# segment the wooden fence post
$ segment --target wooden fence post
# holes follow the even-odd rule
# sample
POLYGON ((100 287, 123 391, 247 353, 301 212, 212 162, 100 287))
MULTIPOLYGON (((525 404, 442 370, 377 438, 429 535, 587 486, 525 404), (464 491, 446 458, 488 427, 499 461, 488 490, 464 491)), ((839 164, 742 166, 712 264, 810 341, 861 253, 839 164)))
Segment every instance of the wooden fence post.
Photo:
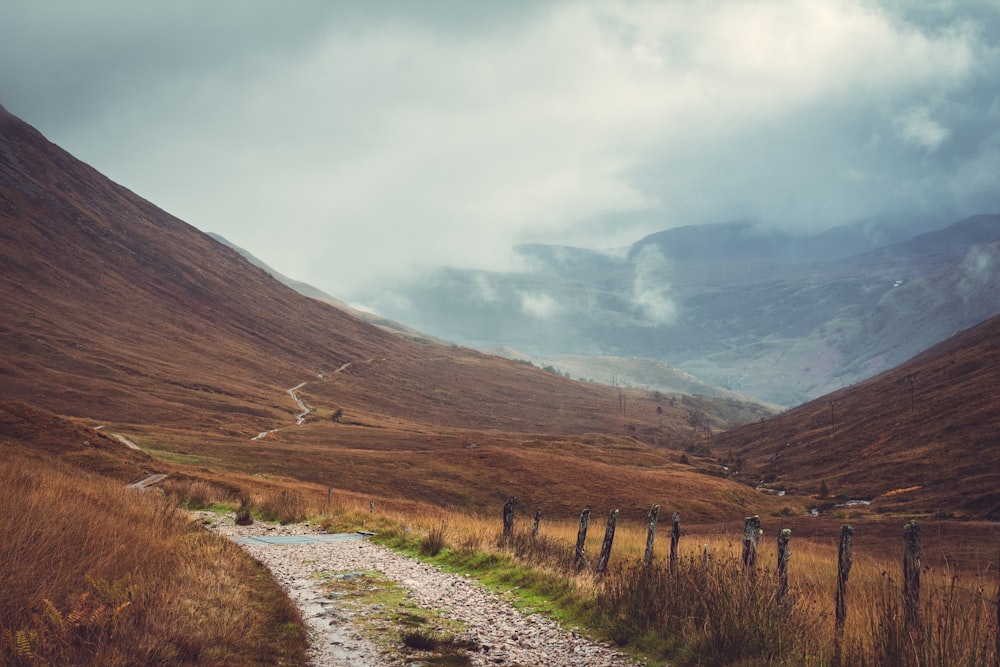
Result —
POLYGON ((539 529, 540 520, 541 514, 541 510, 535 510, 532 531, 532 543, 536 540, 539 529))
POLYGON ((842 643, 844 628, 846 620, 846 595, 848 578, 852 563, 851 555, 853 539, 853 527, 844 523, 841 530, 840 543, 838 557, 838 577, 836 595, 835 628, 833 666, 840 667, 842 658, 842 643))
POLYGON ((370 499, 370 505, 369 503, 370 510, 370 514, 374 514, 375 508, 375 501, 374 499, 370 499))
POLYGON ((786 528, 781 530, 777 537, 777 571, 778 583, 777 598, 779 603, 783 600, 787 592, 788 587, 787 566, 791 553, 789 549, 789 543, 791 535, 791 530, 786 528))
POLYGON ((617 517, 620 510, 614 509, 609 512, 605 534, 595 571, 598 574, 605 574, 609 560, 616 529, 617 517))
POLYGON ((672 519, 672 525, 671 540, 669 556, 669 566, 671 571, 673 571, 676 565, 679 539, 681 535, 680 526, 680 512, 674 512, 672 519))
POLYGON ((658 514, 660 507, 658 504, 654 504, 651 509, 648 515, 649 520, 646 545, 643 561, 643 565, 645 569, 649 569, 652 563, 654 552, 654 546, 658 514))
POLYGON ((332 486, 328 486, 328 491, 326 501, 326 511, 329 512, 331 504, 332 486))
POLYGON ((581 515, 574 558, 574 563, 577 570, 581 569, 586 565, 585 544, 591 510, 589 507, 584 509, 581 515))
POLYGON ((760 519, 758 515, 745 518, 742 557, 742 561, 743 565, 746 570, 751 570, 755 567, 758 548, 759 538, 762 532, 760 528, 760 519))
POLYGON ((504 505, 503 510, 503 538, 509 538, 513 535, 514 517, 514 506, 516 502, 516 497, 511 497, 504 505))
POLYGON ((1000 667, 1000 558, 998 558, 998 569, 996 605, 996 627, 995 644, 994 667, 1000 667))
POLYGON ((904 552, 903 565, 905 620, 907 628, 915 637, 919 637, 920 613, 919 605, 920 593, 921 548, 920 541, 920 527, 916 520, 911 520, 903 527, 904 552))

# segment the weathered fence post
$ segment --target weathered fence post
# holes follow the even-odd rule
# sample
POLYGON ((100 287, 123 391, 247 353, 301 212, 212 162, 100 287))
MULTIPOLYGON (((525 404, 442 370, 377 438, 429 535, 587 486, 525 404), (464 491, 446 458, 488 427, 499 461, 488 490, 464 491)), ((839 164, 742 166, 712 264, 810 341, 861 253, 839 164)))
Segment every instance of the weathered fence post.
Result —
POLYGON ((742 554, 742 562, 745 570, 751 570, 755 567, 758 548, 759 538, 762 532, 760 528, 760 519, 758 515, 745 518, 742 554))
POLYGON ((660 507, 658 504, 654 504, 651 509, 648 515, 649 520, 646 545, 643 561, 643 565, 645 569, 649 569, 652 563, 654 552, 654 546, 658 514, 660 507))
POLYGON ((605 574, 609 560, 616 529, 617 517, 620 510, 614 509, 609 512, 605 534, 595 571, 598 574, 605 574))
POLYGON ((370 510, 370 514, 374 514, 375 508, 375 501, 374 499, 370 499, 370 505, 369 503, 370 510))
POLYGON ((513 535, 514 517, 514 506, 516 502, 516 497, 511 497, 504 505, 503 510, 503 538, 507 539, 513 535))
POLYGON ((581 569, 586 565, 585 544, 591 510, 589 507, 584 509, 581 515, 574 558, 574 563, 577 570, 581 569))
POLYGON ((328 486, 328 491, 326 501, 326 511, 329 512, 330 510, 331 504, 332 486, 328 486))
POLYGON ((672 572, 676 566, 679 540, 681 534, 680 527, 680 512, 674 512, 672 519, 672 524, 671 541, 669 555, 669 567, 672 572))
POLYGON ((920 527, 916 520, 910 520, 903 528, 904 551, 903 565, 905 620, 907 628, 915 638, 919 638, 920 612, 919 606, 920 590, 921 551, 920 538, 920 527))
POLYGON ((1000 558, 998 558, 998 572, 996 608, 996 627, 995 644, 994 667, 1000 667, 1000 558))
POLYGON ((540 520, 541 514, 541 510, 537 510, 534 514, 533 524, 532 531, 532 543, 536 540, 539 529, 540 520))
POLYGON ((833 666, 840 667, 842 656, 842 643, 844 628, 846 620, 846 602, 847 582, 852 563, 851 556, 853 537, 853 527, 846 524, 841 529, 840 543, 838 557, 838 577, 836 595, 835 628, 833 666))
POLYGON ((778 583, 777 598, 779 603, 783 600, 787 592, 788 586, 787 567, 790 556, 789 543, 791 534, 791 530, 786 528, 781 530, 777 537, 777 573, 778 583))

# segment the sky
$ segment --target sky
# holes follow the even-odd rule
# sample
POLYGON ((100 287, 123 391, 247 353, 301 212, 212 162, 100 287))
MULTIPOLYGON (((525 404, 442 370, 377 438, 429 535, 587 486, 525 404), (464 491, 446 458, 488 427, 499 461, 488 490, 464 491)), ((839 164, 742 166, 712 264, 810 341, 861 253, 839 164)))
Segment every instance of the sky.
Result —
POLYGON ((809 231, 871 218, 933 219, 943 226, 970 214, 1000 211, 1000 1, 890 0, 433 1, 89 0, 4 0, 0 5, 0 104, 85 162, 203 231, 218 233, 285 273, 347 300, 438 265, 503 270, 517 268, 516 243, 540 242, 606 249, 623 247, 654 231, 690 224, 745 220, 776 228, 809 231))

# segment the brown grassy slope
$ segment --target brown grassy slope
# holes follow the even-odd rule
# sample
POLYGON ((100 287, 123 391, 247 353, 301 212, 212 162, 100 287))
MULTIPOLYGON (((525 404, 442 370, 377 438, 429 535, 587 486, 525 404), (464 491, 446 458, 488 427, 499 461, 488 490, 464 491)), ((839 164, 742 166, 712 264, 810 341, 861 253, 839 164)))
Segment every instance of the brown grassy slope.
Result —
POLYGON ((42 460, 47 456, 57 456, 90 472, 95 472, 129 484, 156 471, 156 462, 147 454, 131 449, 100 431, 72 420, 55 415, 18 401, 8 401, 0 398, 0 442, 12 447, 16 443, 25 456, 34 456, 42 460))
MULTIPOLYGON (((0 546, 0 591, 0 665, 35 665, 280 665, 304 664, 306 639, 298 612, 266 570, 228 540, 207 533, 179 514, 161 494, 130 491, 118 480, 87 474, 47 453, 0 438, 0 506, 0 531, 5 536, 0 546)), ((79 443, 71 429, 56 429, 48 444, 71 450, 79 443)))
POLYGON ((773 479, 774 483, 814 494, 825 479, 831 494, 873 500, 872 509, 1000 519, 1000 384, 1000 318, 994 317, 933 347, 904 364, 860 384, 840 390, 757 425, 747 426, 718 437, 717 448, 743 456, 757 477, 773 479))

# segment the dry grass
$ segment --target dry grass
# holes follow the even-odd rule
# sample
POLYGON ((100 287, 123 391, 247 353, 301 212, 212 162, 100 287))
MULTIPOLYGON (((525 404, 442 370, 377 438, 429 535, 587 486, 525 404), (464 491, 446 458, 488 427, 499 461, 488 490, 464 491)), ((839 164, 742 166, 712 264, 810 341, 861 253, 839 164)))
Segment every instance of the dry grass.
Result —
POLYGON ((302 664, 305 641, 298 613, 266 572, 232 543, 201 531, 185 518, 161 494, 135 492, 115 481, 83 477, 73 469, 35 459, 29 461, 7 452, 0 472, 0 532, 5 538, 0 544, 0 590, 4 591, 0 608, 0 663, 19 665, 65 664, 96 665, 173 664, 195 665, 302 664))
MULTIPOLYGON (((679 562, 672 573, 666 563, 669 540, 661 523, 653 569, 647 572, 641 566, 646 536, 645 524, 635 521, 619 522, 609 575, 598 580, 591 571, 575 572, 572 555, 578 526, 574 520, 542 521, 538 535, 532 539, 530 521, 519 515, 513 538, 501 542, 499 506, 495 517, 427 509, 385 514, 385 520, 419 552, 419 545, 432 540, 441 550, 436 562, 479 571, 491 582, 521 587, 520 595, 558 595, 555 605, 535 602, 528 605, 548 609, 568 623, 587 625, 600 636, 653 657, 666 658, 679 665, 829 665, 834 661, 834 603, 837 573, 835 534, 833 540, 793 539, 788 593, 783 604, 777 601, 775 528, 769 528, 760 545, 755 576, 748 577, 739 563, 741 544, 739 530, 704 529, 682 536, 679 562), (488 573, 489 568, 506 569, 502 574, 488 573)), ((962 665, 992 667, 997 651, 997 574, 993 564, 966 561, 962 572, 951 566, 923 568, 921 626, 917 634, 908 633, 903 624, 900 565, 890 547, 872 548, 867 542, 863 550, 855 549, 848 587, 848 614, 843 645, 843 665, 962 665)), ((586 543, 586 552, 593 562, 603 537, 603 514, 595 511, 586 543)))

